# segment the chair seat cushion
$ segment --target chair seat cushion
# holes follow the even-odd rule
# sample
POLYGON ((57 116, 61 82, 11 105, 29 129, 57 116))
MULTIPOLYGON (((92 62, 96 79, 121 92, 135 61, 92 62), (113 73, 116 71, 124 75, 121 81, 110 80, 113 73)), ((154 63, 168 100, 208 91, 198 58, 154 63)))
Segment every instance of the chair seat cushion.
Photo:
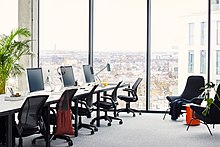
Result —
POLYGON ((127 102, 135 102, 136 100, 134 97, 122 95, 120 95, 117 97, 121 100, 123 100, 127 102))
MULTIPOLYGON (((86 108, 78 107, 78 115, 81 116, 85 116, 89 117, 91 115, 89 111, 88 113, 88 110, 86 108)), ((72 112, 75 112, 75 107, 73 107, 71 108, 72 112)))
MULTIPOLYGON (((109 110, 111 107, 112 109, 112 103, 104 101, 100 101, 99 103, 101 108, 109 110)), ((97 103, 92 104, 96 106, 97 106, 97 103)))
POLYGON ((15 137, 19 137, 20 136, 24 137, 34 134, 38 133, 40 129, 39 127, 26 124, 24 125, 20 124, 22 125, 17 125, 15 126, 16 130, 13 131, 15 136, 15 137))

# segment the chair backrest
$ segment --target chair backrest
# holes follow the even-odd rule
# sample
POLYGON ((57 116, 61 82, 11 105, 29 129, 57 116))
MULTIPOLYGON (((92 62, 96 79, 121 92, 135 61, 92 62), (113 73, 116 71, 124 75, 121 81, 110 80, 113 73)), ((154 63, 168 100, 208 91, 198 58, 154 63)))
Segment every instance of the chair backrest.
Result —
POLYGON ((138 78, 133 85, 132 88, 136 93, 137 91, 137 89, 140 83, 143 79, 144 78, 138 78))
POLYGON ((117 101, 117 91, 119 87, 122 82, 121 80, 119 83, 118 81, 118 83, 112 92, 111 96, 114 101, 117 101))
POLYGON ((39 95, 35 96, 27 97, 20 110, 18 116, 19 124, 31 126, 38 126, 38 122, 40 118, 42 115, 42 109, 45 103, 49 96, 50 95, 39 95))
POLYGON ((93 94, 96 89, 98 86, 98 84, 96 84, 96 86, 95 84, 93 88, 92 88, 88 94, 86 94, 85 99, 86 103, 88 107, 92 107, 93 101, 93 94))
POLYGON ((60 105, 62 108, 62 110, 67 110, 68 108, 68 102, 70 104, 73 97, 77 91, 79 89, 66 89, 62 94, 60 99, 59 100, 57 104, 57 109, 58 111, 60 105), (59 102, 62 101, 61 103, 59 102))
POLYGON ((203 87, 204 87, 205 83, 204 78, 203 76, 189 76, 188 78, 183 92, 180 96, 180 97, 185 99, 190 100, 196 97, 197 97, 202 94, 204 90, 200 88, 203 87))
POLYGON ((210 111, 208 115, 210 116, 212 120, 217 118, 220 119, 220 109, 219 111, 220 105, 220 101, 218 100, 218 96, 220 96, 220 83, 217 88, 216 93, 214 97, 214 105, 213 103, 210 107, 210 111))

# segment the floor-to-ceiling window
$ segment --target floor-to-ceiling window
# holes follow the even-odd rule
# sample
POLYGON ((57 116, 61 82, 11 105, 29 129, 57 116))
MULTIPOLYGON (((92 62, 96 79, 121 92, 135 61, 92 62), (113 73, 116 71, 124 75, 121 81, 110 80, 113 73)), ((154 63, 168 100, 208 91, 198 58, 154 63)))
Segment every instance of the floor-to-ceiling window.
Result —
POLYGON ((207 31, 208 1, 204 0, 165 0, 151 0, 151 46, 150 75, 150 87, 149 110, 165 110, 168 106, 166 98, 167 95, 178 95, 182 92, 186 82, 187 77, 190 75, 197 75, 202 74, 206 79, 207 61, 207 56, 206 52, 207 48, 207 31))
MULTIPOLYGON (((40 67, 43 67, 44 74, 47 76, 48 68, 53 75, 56 75, 58 67, 62 65, 72 65, 73 67, 75 79, 80 83, 84 83, 84 77, 82 71, 82 65, 88 63, 88 57, 89 23, 89 1, 87 0, 40 0, 40 15, 39 42, 40 46, 39 47, 39 63, 40 67)), ((59 82, 58 78, 53 77, 53 83, 59 82)))
MULTIPOLYGON (((0 16, 1 20, 0 27, 0 36, 5 35, 9 35, 11 31, 17 28, 18 28, 18 0, 1 0, 0 5, 0 16), (7 13, 9 9, 10 9, 10 13, 7 13)), ((14 86, 12 87, 17 87, 17 80, 14 78, 10 78, 8 81, 7 85, 14 86)))
MULTIPOLYGON (((146 98, 145 94, 146 88, 146 69, 145 71, 146 63, 146 43, 147 5, 146 0, 94 0, 94 48, 93 46, 94 54, 93 58, 94 72, 96 73, 104 67, 109 62, 111 67, 111 72, 104 71, 98 75, 102 81, 113 82, 119 82, 121 79, 125 82, 129 82, 133 83, 139 77, 143 78, 138 90, 139 99, 137 103, 132 104, 132 108, 133 107, 145 110, 146 108, 146 98)), ((125 105, 122 101, 121 106, 125 105)))
POLYGON ((210 56, 210 81, 211 81, 216 84, 219 84, 220 82, 220 5, 218 0, 212 0, 211 10, 211 27, 210 44, 211 42, 210 51, 211 51, 210 56))

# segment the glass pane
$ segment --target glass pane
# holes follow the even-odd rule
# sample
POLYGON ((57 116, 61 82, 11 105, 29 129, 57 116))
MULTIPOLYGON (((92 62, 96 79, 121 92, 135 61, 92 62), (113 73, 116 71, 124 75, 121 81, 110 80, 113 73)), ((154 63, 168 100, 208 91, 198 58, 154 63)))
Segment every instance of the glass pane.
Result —
MULTIPOLYGON (((40 5, 40 52, 40 57, 39 55, 40 61, 40 67, 43 67, 44 75, 46 75, 49 68, 52 75, 57 75, 57 67, 63 65, 72 65, 73 67, 75 79, 80 83, 82 83, 84 79, 82 69, 82 65, 88 63, 87 56, 88 58, 88 37, 89 31, 88 27, 89 23, 89 1, 87 0, 41 0, 40 5)), ((54 76, 53 81, 56 84, 60 82, 58 78, 54 76)))
POLYGON ((1 35, 4 34, 8 35, 11 31, 13 29, 19 28, 18 27, 18 0, 1 0, 0 3, 0 16, 1 20, 0 29, 0 33, 1 35), (9 12, 10 9, 10 14, 9 12))
POLYGON ((207 31, 208 1, 204 0, 151 0, 152 3, 151 10, 152 8, 151 17, 152 22, 151 27, 151 58, 150 93, 150 110, 166 110, 168 107, 168 102, 166 98, 167 95, 179 95, 182 93, 186 83, 187 77, 190 75, 202 75, 206 78, 207 60, 206 56, 207 48, 207 31))
POLYGON ((219 0, 212 0, 211 11, 211 42, 210 53, 211 51, 210 59, 211 57, 210 63, 211 67, 210 68, 210 81, 211 81, 217 85, 220 83, 220 17, 219 13, 220 11, 220 7, 219 0))
MULTIPOLYGON (((0 16, 1 20, 0 27, 0 36, 5 35, 9 35, 12 30, 18 28, 18 0, 1 0, 0 3, 0 16)), ((14 78, 9 78, 7 85, 12 86, 14 90, 15 88, 16 90, 18 82, 17 78, 12 77, 14 78)))
MULTIPOLYGON (((146 86, 146 74, 145 70, 146 64, 146 33, 147 7, 146 0, 95 0, 94 9, 94 72, 96 73, 100 71, 109 62, 112 70, 109 72, 105 70, 98 74, 101 81, 112 82, 116 83, 122 80, 125 82, 129 82, 134 83, 138 77, 144 78, 138 89, 139 100, 131 105, 132 108, 146 109, 146 98, 145 94, 146 86)), ((121 102, 120 106, 124 107, 126 103, 121 102)), ((128 94, 126 93, 118 92, 121 94, 128 94)))

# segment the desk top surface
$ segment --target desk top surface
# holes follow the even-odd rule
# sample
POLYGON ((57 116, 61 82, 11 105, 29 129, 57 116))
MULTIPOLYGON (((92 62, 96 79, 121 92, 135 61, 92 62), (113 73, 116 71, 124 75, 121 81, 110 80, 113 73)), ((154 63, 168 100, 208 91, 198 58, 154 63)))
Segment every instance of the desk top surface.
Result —
MULTIPOLYGON (((26 95, 21 95, 20 99, 18 100, 7 100, 5 99, 10 97, 10 95, 4 94, 0 95, 0 113, 19 109, 22 105, 25 100, 26 97, 36 95, 49 95, 49 97, 47 101, 48 103, 52 102, 56 102, 60 97, 66 88, 67 89, 78 89, 75 95, 73 96, 78 96, 89 92, 93 86, 87 86, 82 88, 78 86, 70 86, 72 87, 68 87, 61 89, 63 90, 51 92, 47 91, 40 91, 29 93, 26 95)), ((96 89, 94 93, 102 92, 114 89, 114 87, 117 85, 110 84, 112 85, 104 86, 100 86, 96 89)), ((129 84, 123 84, 119 87, 122 87, 129 86, 129 84)), ((17 98, 16 96, 15 98, 17 98)))

